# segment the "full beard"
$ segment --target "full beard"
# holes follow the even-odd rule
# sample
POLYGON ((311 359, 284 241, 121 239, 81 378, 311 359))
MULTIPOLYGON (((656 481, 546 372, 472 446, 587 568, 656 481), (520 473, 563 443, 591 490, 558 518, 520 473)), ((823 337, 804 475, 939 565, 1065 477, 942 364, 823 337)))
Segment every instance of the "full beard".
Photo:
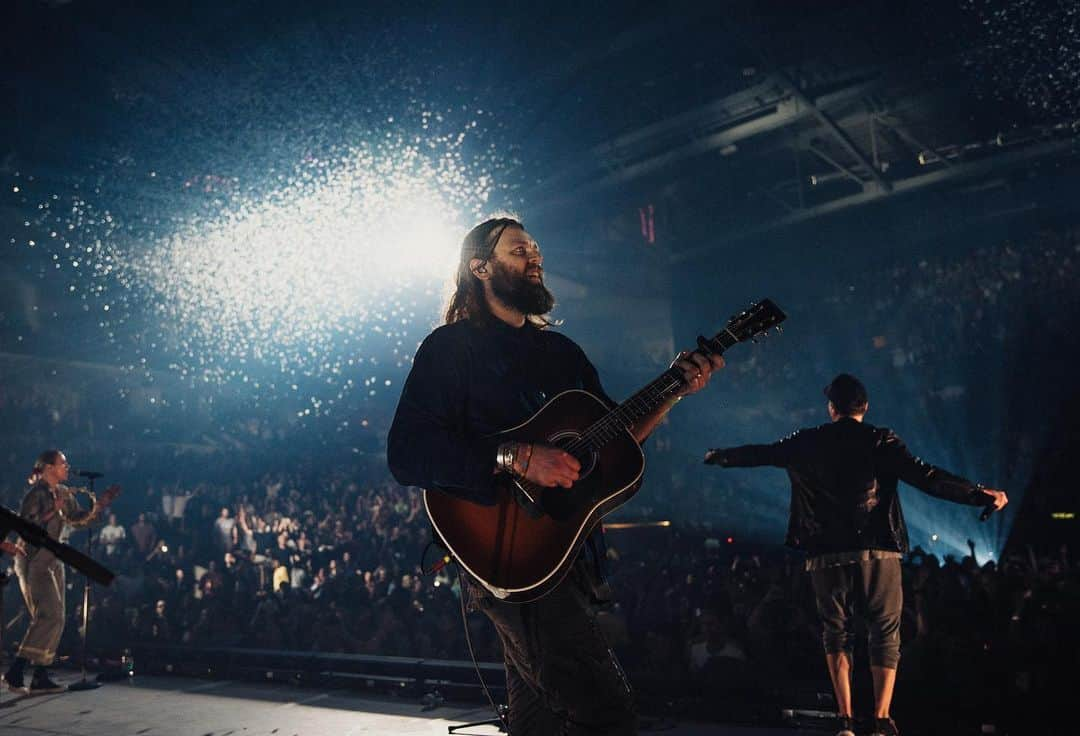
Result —
POLYGON ((542 282, 530 280, 527 276, 519 276, 513 273, 505 266, 497 261, 492 261, 492 277, 491 282, 493 295, 506 305, 527 315, 544 315, 551 311, 555 303, 555 298, 542 282))

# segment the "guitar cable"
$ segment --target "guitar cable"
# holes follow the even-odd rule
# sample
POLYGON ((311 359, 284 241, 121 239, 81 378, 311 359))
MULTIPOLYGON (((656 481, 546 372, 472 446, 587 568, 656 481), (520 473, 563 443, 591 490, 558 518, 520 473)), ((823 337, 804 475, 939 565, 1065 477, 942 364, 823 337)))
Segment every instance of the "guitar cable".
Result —
POLYGON ((467 610, 465 602, 466 589, 461 566, 457 566, 460 605, 462 613, 462 619, 467 646, 479 681, 496 717, 505 733, 510 736, 510 732, 508 715, 501 711, 495 701, 484 679, 480 670, 471 638, 467 617, 467 610))
MULTIPOLYGON (((481 673, 469 630, 465 600, 467 590, 460 565, 456 565, 459 591, 459 596, 465 639, 477 677, 497 719, 501 725, 504 732, 510 736, 508 717, 499 709, 481 673)), ((441 546, 433 538, 424 548, 421 554, 420 568, 425 578, 437 573, 452 562, 456 562, 444 547, 445 552, 430 570, 425 570, 424 562, 431 547, 436 545, 441 546)))
POLYGON ((444 553, 439 560, 432 565, 431 569, 426 569, 425 562, 429 550, 434 546, 443 546, 433 539, 421 551, 419 568, 423 577, 429 577, 438 573, 451 562, 451 558, 449 554, 449 550, 444 549, 444 553))

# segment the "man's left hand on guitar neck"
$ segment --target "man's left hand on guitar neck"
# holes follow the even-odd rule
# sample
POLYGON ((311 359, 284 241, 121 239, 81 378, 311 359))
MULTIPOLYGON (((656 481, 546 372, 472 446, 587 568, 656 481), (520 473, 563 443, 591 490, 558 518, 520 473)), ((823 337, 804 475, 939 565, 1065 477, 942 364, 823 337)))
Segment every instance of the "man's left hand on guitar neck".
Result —
POLYGON ((724 367, 725 362, 722 356, 716 354, 707 357, 698 352, 684 351, 677 355, 671 366, 678 369, 682 372, 685 383, 674 395, 673 399, 651 414, 644 417, 632 427, 631 432, 639 444, 643 443, 675 403, 684 397, 702 390, 709 382, 713 373, 724 367))
POLYGON ((698 352, 682 351, 674 360, 671 367, 677 368, 683 373, 683 377, 686 382, 676 395, 680 398, 700 391, 707 385, 713 372, 722 369, 725 364, 723 357, 715 354, 707 357, 698 352))

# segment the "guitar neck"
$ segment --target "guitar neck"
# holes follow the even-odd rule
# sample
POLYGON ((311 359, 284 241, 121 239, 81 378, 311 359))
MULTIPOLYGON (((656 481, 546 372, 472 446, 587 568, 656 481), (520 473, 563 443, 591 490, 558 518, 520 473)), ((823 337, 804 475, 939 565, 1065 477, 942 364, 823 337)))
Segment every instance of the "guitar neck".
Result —
MULTIPOLYGON (((634 425, 641 419, 653 413, 678 392, 685 383, 682 373, 678 368, 671 367, 628 399, 611 411, 586 431, 585 436, 589 438, 589 444, 594 448, 600 447, 613 438, 634 425)), ((730 346, 740 341, 733 335, 722 332, 712 342, 711 351, 712 355, 720 355, 730 346)))

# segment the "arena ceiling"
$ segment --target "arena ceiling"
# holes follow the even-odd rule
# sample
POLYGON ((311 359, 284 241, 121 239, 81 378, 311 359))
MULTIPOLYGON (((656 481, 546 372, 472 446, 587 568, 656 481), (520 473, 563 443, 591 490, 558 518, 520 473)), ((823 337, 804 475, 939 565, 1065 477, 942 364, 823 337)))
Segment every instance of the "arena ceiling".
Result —
MULTIPOLYGON (((541 8, 489 3, 370 3, 198 2, 182 4, 92 3, 79 0, 16 0, 14 22, 5 27, 5 96, 14 101, 14 114, 2 117, 2 174, 33 175, 56 186, 105 187, 147 221, 167 219, 185 196, 221 197, 229 187, 254 188, 285 159, 307 157, 313 130, 325 139, 354 133, 378 116, 385 128, 387 100, 475 109, 491 129, 479 144, 498 148, 509 203, 532 217, 563 219, 598 201, 633 223, 637 205, 654 202, 668 219, 668 254, 674 262, 693 260, 730 243, 794 223, 931 188, 996 186, 1045 167, 1073 167, 1080 108, 1064 83, 1075 76, 1076 36, 1052 3, 1021 18, 995 0, 820 2, 797 9, 789 2, 676 3, 602 2, 554 3, 541 8), (1032 28, 1060 27, 1044 52, 1030 52, 1032 28), (703 243, 700 232, 723 233, 703 243)), ((0 222, 17 230, 26 206, 6 192, 0 222)), ((19 250, 2 260, 6 280, 20 279, 29 255, 19 250)))

